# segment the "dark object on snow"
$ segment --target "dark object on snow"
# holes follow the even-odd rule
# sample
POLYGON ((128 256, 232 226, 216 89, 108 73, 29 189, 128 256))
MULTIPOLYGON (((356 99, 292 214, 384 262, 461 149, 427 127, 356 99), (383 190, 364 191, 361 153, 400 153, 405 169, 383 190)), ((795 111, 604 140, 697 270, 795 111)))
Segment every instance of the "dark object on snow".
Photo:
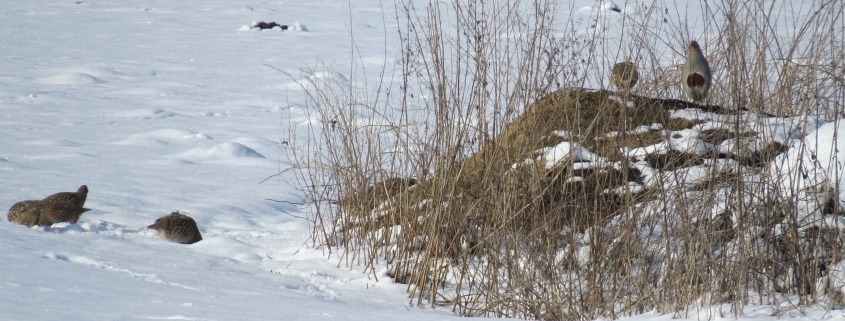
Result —
POLYGON ((84 213, 91 210, 83 207, 87 198, 88 190, 87 185, 81 185, 76 192, 61 192, 50 195, 41 200, 26 200, 15 203, 9 210, 7 217, 8 221, 29 226, 39 225, 42 226, 50 226, 55 223, 68 222, 73 224, 77 223, 80 216, 84 213))
POLYGON ((41 210, 41 201, 35 200, 26 200, 15 203, 9 210, 7 216, 8 221, 24 225, 31 227, 38 224, 39 217, 41 210))
POLYGON ((271 29, 275 27, 280 27, 282 31, 283 30, 287 30, 289 26, 285 25, 281 25, 275 22, 261 22, 253 23, 253 27, 258 28, 262 30, 267 29, 271 29))
POLYGON ((43 199, 42 201, 44 204, 67 203, 72 204, 78 208, 82 208, 87 198, 88 190, 87 185, 81 185, 76 192, 61 192, 53 194, 43 199))
POLYGON ((9 221, 28 226, 40 225, 41 226, 50 226, 56 223, 65 222, 76 224, 82 214, 90 210, 83 207, 87 199, 88 189, 86 185, 81 185, 76 192, 61 192, 50 195, 41 200, 28 200, 15 203, 9 210, 7 217, 9 221))
POLYGON ((79 207, 72 203, 66 202, 56 202, 50 203, 42 201, 41 209, 39 214, 39 218, 37 224, 41 226, 50 226, 56 223, 67 222, 72 224, 76 224, 82 214, 90 210, 91 209, 79 207))
POLYGON ((201 234, 196 223, 192 218, 177 211, 157 219, 154 224, 149 225, 148 228, 153 229, 158 231, 161 238, 167 240, 184 244, 192 244, 202 240, 201 234))

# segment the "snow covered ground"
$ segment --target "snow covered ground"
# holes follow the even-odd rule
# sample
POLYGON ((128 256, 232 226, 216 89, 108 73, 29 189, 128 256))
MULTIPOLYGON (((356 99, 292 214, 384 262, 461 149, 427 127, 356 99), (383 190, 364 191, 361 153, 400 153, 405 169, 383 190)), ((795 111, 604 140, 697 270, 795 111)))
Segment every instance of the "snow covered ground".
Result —
MULTIPOLYGON (((85 213, 78 224, 31 228, 0 221, 0 320, 120 320, 139 319, 212 320, 455 320, 448 309, 411 307, 403 286, 343 266, 320 250, 310 248, 308 224, 301 217, 298 194, 285 175, 267 179, 290 165, 283 155, 291 130, 304 136, 307 126, 320 123, 305 106, 297 81, 266 65, 276 67, 295 77, 306 77, 304 70, 326 67, 339 71, 350 70, 350 30, 355 36, 361 67, 376 74, 395 45, 392 3, 331 1, 269 2, 241 1, 119 1, 36 1, 7 2, 0 10, 0 206, 5 209, 21 199, 39 199, 57 191, 72 191, 86 183, 90 190, 85 213), (191 246, 162 241, 154 231, 144 228, 157 218, 176 210, 194 217, 205 239, 191 246), (300 27, 289 30, 247 30, 252 21, 271 21, 300 27)), ((844 319, 839 312, 816 309, 807 313, 814 318, 844 319)), ((770 308, 749 312, 749 320, 768 319, 770 308)), ((672 316, 639 316, 631 320, 666 320, 672 316)))
MULTIPOLYGON (((31 1, 5 5, 0 11, 0 112, 0 204, 5 209, 21 199, 38 199, 57 191, 73 191, 83 183, 91 188, 86 206, 92 209, 76 225, 58 224, 49 228, 31 228, 6 222, 0 223, 0 320, 111 320, 148 319, 231 320, 276 320, 451 319, 449 311, 433 311, 410 307, 403 286, 345 268, 308 246, 308 226, 297 206, 268 200, 300 201, 284 177, 261 182, 287 166, 281 153, 289 124, 309 121, 300 103, 287 101, 293 80, 263 64, 270 64, 298 77, 302 69, 322 62, 334 68, 342 67, 348 50, 348 11, 341 6, 302 2, 289 5, 223 1, 216 3, 181 1, 167 2, 127 1, 117 4, 83 1, 31 1), (144 228, 157 218, 177 209, 194 217, 200 226, 205 240, 189 246, 162 241, 154 231, 144 228), (291 30, 239 31, 254 20, 313 23, 313 32, 291 30)), ((373 34, 383 39, 382 29, 373 34)), ((381 22, 381 13, 371 13, 381 22)), ((383 48, 373 48, 383 57, 383 48)))

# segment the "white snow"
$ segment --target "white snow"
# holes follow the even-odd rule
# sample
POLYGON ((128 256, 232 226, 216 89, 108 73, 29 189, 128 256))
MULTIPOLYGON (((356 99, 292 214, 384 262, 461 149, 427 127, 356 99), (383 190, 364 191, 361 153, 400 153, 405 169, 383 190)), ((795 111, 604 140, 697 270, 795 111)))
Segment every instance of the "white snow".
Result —
MULTIPOLYGON (((430 320, 457 319, 448 308, 412 307, 403 285, 393 283, 383 272, 363 273, 361 268, 344 268, 336 258, 310 246, 309 228, 297 203, 302 200, 285 175, 264 181, 289 165, 283 155, 290 127, 304 134, 305 128, 295 126, 310 119, 308 108, 302 107, 301 88, 283 85, 312 75, 301 71, 321 63, 341 71, 349 60, 348 6, 302 3, 276 4, 239 1, 214 2, 182 1, 161 3, 141 1, 103 2, 80 1, 35 1, 7 3, 0 13, 0 59, 3 71, 0 80, 0 201, 4 211, 19 199, 39 199, 57 191, 72 191, 86 183, 90 190, 86 206, 93 209, 82 216, 79 223, 30 228, 1 220, 0 225, 0 320, 123 320, 146 319, 203 320, 430 320), (156 232, 146 229, 156 218, 177 210, 195 218, 205 239, 191 246, 162 241, 156 232), (293 27, 289 31, 241 32, 238 27, 266 17, 293 27), (267 64, 300 78, 292 79, 267 64)), ((358 13, 353 21, 383 21, 381 12, 358 13)), ((347 76, 341 73, 321 73, 317 76, 343 82, 347 76)), ((384 57, 384 46, 375 46, 368 57, 384 57)), ((382 26, 368 32, 385 42, 382 26)), ((379 7, 378 2, 369 2, 365 8, 379 7)))
POLYGON ((770 166, 770 170, 774 177, 778 179, 780 184, 776 185, 778 191, 784 197, 797 199, 799 206, 799 217, 804 217, 808 220, 814 220, 823 204, 831 197, 839 200, 840 204, 845 204, 845 176, 842 171, 845 167, 845 161, 839 153, 845 150, 845 140, 837 138, 845 129, 845 124, 838 120, 822 125, 816 130, 810 133, 802 140, 794 140, 787 152, 776 157, 770 166))
MULTIPOLYGON (((543 154, 537 160, 543 160, 546 168, 552 168, 562 162, 569 161, 576 163, 587 162, 602 162, 604 158, 593 153, 581 144, 573 142, 562 142, 554 146, 541 149, 536 152, 543 154)), ((591 165, 587 166, 579 166, 574 169, 583 169, 590 168, 591 165)))
MULTIPOLYGON (((353 51, 370 76, 378 74, 397 50, 393 4, 371 0, 350 2, 150 1, 131 0, 115 2, 38 0, 6 2, 0 12, 0 161, 0 205, 7 207, 20 200, 41 198, 57 191, 73 191, 84 183, 91 189, 80 223, 31 228, 0 221, 0 320, 119 320, 142 319, 200 320, 458 320, 447 307, 416 307, 411 305, 403 285, 392 283, 383 270, 365 274, 360 266, 347 267, 325 249, 312 247, 299 193, 288 175, 273 176, 291 166, 284 156, 291 136, 307 136, 309 127, 323 124, 304 102, 302 90, 311 81, 354 82, 349 52, 353 51), (161 216, 177 210, 195 218, 205 239, 191 246, 167 242, 145 227, 161 216), (250 22, 263 19, 289 25, 290 29, 248 33, 250 22)), ((597 156, 578 146, 563 145, 548 150, 544 157, 552 164, 566 156, 595 161, 597 156)), ((631 320, 708 319, 721 317, 710 309, 677 316, 649 314, 627 318, 631 320)), ((811 307, 784 317, 845 320, 839 311, 811 307)), ((775 320, 774 312, 782 307, 750 306, 742 320, 775 320)), ((699 152, 706 147, 692 134, 668 147, 699 152)), ((618 6, 609 1, 599 5, 601 23, 615 22, 618 6)), ((573 5, 586 20, 594 15, 593 0, 579 0, 573 5)), ((822 147, 840 127, 823 126, 813 138, 822 147)), ((819 148, 819 159, 827 159, 818 172, 842 165, 819 148)), ((780 139, 797 139, 791 129, 774 126, 780 139)), ((637 14, 626 1, 624 14, 637 14)), ((803 158, 784 156, 786 165, 803 158)), ((844 186, 841 180, 825 186, 844 186)))

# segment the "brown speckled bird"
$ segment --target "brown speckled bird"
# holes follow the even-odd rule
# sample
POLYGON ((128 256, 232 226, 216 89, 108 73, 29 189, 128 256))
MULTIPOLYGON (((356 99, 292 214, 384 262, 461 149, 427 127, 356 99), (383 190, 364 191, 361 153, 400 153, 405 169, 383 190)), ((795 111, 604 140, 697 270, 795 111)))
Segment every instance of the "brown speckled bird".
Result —
POLYGON ((43 203, 39 216, 38 225, 43 226, 50 226, 56 223, 67 222, 72 224, 76 224, 82 214, 90 210, 87 208, 77 207, 76 204, 61 202, 55 202, 51 203, 43 203))
POLYGON ((610 80, 613 85, 620 90, 627 91, 637 84, 639 76, 636 64, 629 61, 617 63, 612 67, 610 80))
POLYGON ((86 185, 81 185, 76 192, 61 192, 53 194, 44 198, 42 202, 46 204, 59 203, 69 203, 74 205, 79 208, 83 208, 86 200, 87 199, 88 189, 86 185))
POLYGON ((10 208, 7 217, 8 221, 25 225, 30 227, 38 224, 39 217, 40 215, 42 202, 37 200, 24 200, 16 203, 10 208))
POLYGON ((706 97, 712 82, 711 75, 711 71, 708 62, 704 56, 699 45, 696 41, 691 41, 688 47, 688 52, 685 63, 682 70, 682 83, 683 89, 686 95, 696 102, 703 101, 706 97))
POLYGON ((177 211, 157 219, 154 224, 149 225, 148 228, 153 229, 158 231, 161 238, 167 240, 184 244, 193 244, 203 239, 196 223, 192 218, 177 211))

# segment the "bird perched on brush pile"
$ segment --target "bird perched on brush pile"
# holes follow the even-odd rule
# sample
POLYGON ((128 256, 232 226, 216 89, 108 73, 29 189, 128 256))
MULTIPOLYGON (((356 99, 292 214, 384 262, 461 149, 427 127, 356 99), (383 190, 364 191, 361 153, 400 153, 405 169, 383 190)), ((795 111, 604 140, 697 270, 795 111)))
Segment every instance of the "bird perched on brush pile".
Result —
POLYGON ((193 244, 203 239, 196 223, 192 218, 177 211, 157 219, 154 224, 149 225, 148 228, 153 229, 158 231, 161 238, 167 240, 184 244, 193 244))
POLYGON ((39 217, 40 215, 42 202, 38 200, 25 200, 15 203, 9 210, 7 216, 8 221, 24 225, 31 227, 38 224, 39 217))
POLYGON ((612 67, 610 80, 613 85, 620 90, 627 91, 637 84, 639 76, 636 64, 629 61, 617 63, 612 67))
POLYGON ((703 101, 707 95, 712 82, 711 75, 711 71, 708 62, 704 56, 699 45, 696 41, 691 41, 688 47, 688 51, 685 63, 682 70, 682 83, 683 89, 686 95, 696 102, 703 101))

